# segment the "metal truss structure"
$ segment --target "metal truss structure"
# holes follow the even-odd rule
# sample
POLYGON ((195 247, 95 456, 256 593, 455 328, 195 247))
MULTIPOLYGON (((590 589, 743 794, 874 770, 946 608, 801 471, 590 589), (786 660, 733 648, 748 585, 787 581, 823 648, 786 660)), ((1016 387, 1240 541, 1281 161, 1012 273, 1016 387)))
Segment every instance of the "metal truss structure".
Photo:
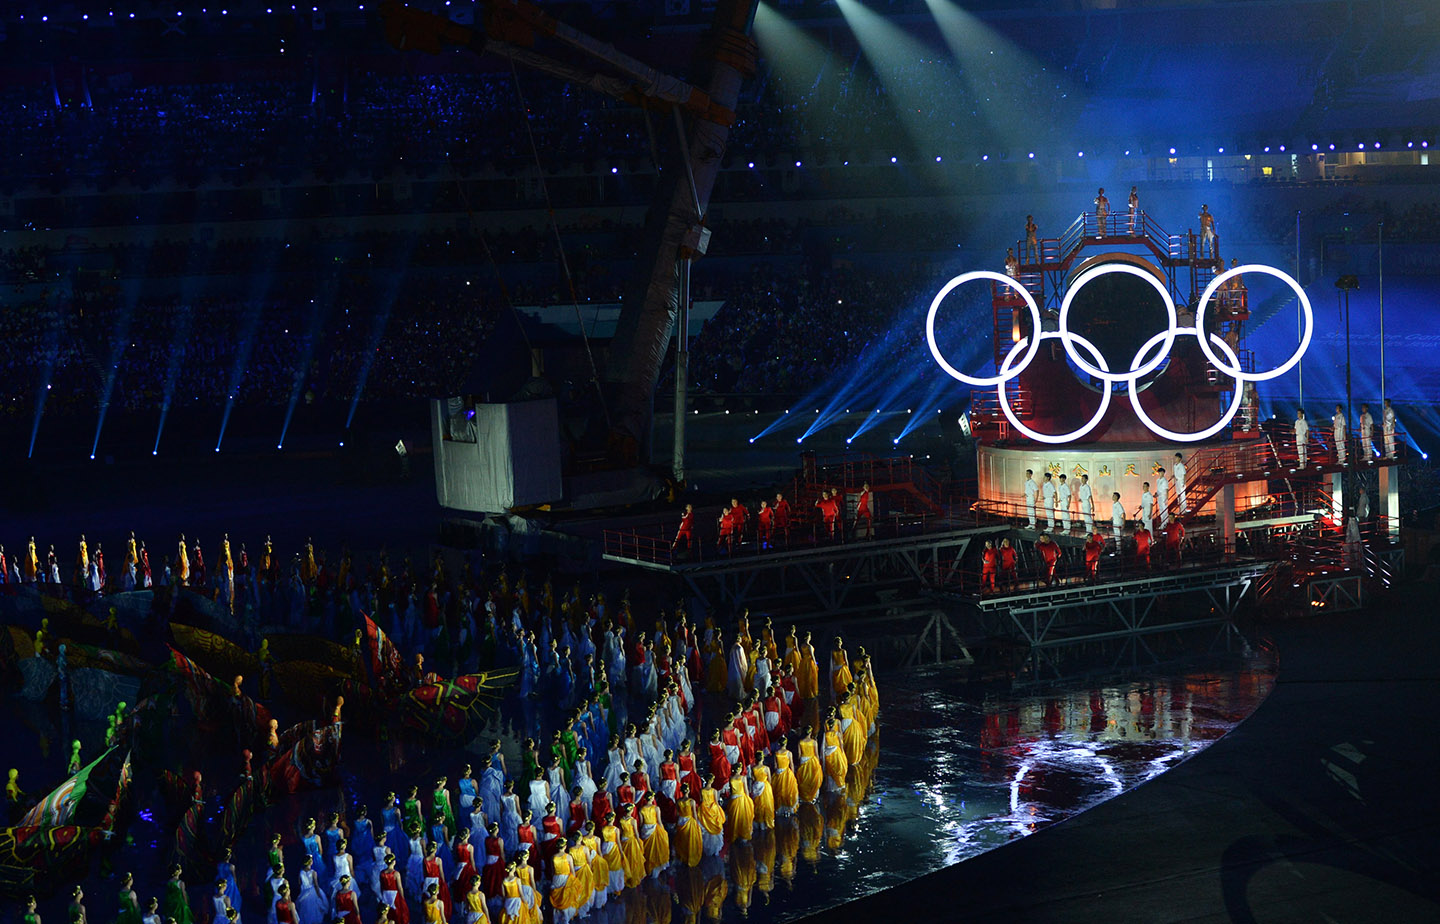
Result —
POLYGON ((646 560, 648 556, 607 550, 603 559, 680 576, 706 610, 751 608, 804 608, 814 616, 829 616, 874 609, 877 592, 897 588, 902 591, 890 605, 901 605, 926 600, 926 589, 963 571, 962 562, 972 540, 1007 533, 1007 525, 946 529, 915 535, 744 554, 698 562, 671 562, 646 560))
POLYGON ((1226 623, 1233 617, 1257 581, 1273 564, 1265 560, 1246 560, 1213 567, 1097 584, 1077 584, 981 598, 973 603, 982 614, 998 617, 996 630, 1014 632, 1033 649, 1088 640, 1109 639, 1226 623), (1207 616, 1171 618, 1157 608, 1158 601, 1181 594, 1202 597, 1210 604, 1207 616))

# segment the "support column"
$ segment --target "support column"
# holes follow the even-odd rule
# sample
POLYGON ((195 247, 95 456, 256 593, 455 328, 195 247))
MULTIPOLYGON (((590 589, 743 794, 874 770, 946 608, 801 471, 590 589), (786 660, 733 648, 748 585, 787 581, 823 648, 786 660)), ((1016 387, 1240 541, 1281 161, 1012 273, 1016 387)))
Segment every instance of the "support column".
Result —
POLYGON ((1216 515, 1221 527, 1224 554, 1232 554, 1236 551, 1235 502, 1235 487, 1233 483, 1226 483, 1220 490, 1216 497, 1216 515))
POLYGON ((1344 501, 1344 472, 1334 472, 1329 475, 1332 498, 1331 511, 1332 521, 1337 525, 1343 525, 1345 508, 1344 501))
POLYGON ((1400 528, 1399 469, 1395 466, 1386 465, 1378 469, 1378 497, 1380 512, 1385 518, 1385 533, 1392 542, 1398 540, 1400 528))

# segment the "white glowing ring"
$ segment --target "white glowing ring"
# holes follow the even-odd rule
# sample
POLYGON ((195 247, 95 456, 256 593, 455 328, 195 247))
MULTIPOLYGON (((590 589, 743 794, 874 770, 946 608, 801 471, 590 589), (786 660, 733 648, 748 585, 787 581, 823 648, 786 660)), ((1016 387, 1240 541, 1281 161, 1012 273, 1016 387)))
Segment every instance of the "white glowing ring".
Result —
POLYGON ((935 339, 935 319, 941 303, 948 294, 962 284, 979 279, 986 279, 1002 283, 1014 289, 1021 294, 1029 310, 1032 321, 1031 332, 1038 332, 1041 328, 1040 310, 1031 293, 1014 278, 992 271, 971 271, 953 278, 942 288, 932 301, 926 320, 926 333, 928 345, 934 359, 947 374, 960 381, 976 387, 985 387, 1001 385, 1019 375, 1031 362, 1039 347, 1039 338, 1034 337, 1024 338, 1016 344, 1016 348, 1027 347, 1023 361, 1009 374, 1002 367, 1001 374, 993 377, 969 376, 954 367, 942 356, 935 339))
MULTIPOLYGON (((1094 415, 1085 425, 1069 433, 1054 435, 1040 433, 1025 426, 1014 413, 1009 404, 1005 386, 1010 378, 1007 374, 1021 345, 1017 344, 1006 357, 1001 367, 1001 381, 998 387, 999 404, 1003 413, 1012 426, 1022 434, 1036 441, 1053 444, 1063 444, 1082 438, 1097 426, 1109 408, 1112 392, 1108 385, 1100 389, 1102 400, 1094 415)), ((1076 334, 1062 334, 1058 332, 1041 332, 1035 339, 1035 345, 1046 339, 1073 339, 1090 352, 1103 370, 1106 366, 1103 355, 1093 344, 1076 334)), ((1030 360, 1027 354, 1026 363, 1030 360)))
MULTIPOLYGON (((1237 379, 1229 407, 1214 424, 1203 430, 1191 433, 1182 433, 1171 431, 1155 422, 1143 409, 1134 382, 1129 386, 1129 400, 1137 416, 1147 428, 1159 436, 1177 442, 1195 442, 1209 438, 1228 426, 1240 408, 1243 397, 1243 385, 1237 379)), ((1165 332, 1155 335, 1142 346, 1136 357, 1136 362, 1146 355, 1154 345, 1164 338, 1165 332)), ((1238 368, 1239 362, 1238 358, 1231 348, 1220 338, 1211 333, 1215 342, 1238 368)), ((1177 328, 1172 331, 1173 335, 1194 334, 1199 340, 1200 334, 1198 328, 1177 328)))
POLYGON ((1216 369, 1226 375, 1241 381, 1262 381, 1280 376, 1296 365, 1307 350, 1313 334, 1313 314, 1311 305, 1304 291, 1295 279, 1276 268, 1260 264, 1250 264, 1232 268, 1214 277, 1201 296, 1196 313, 1196 324, 1197 336, 1202 352, 1216 369), (1234 365, 1228 368, 1211 350, 1207 341, 1215 335, 1206 336, 1204 322, 1205 310, 1211 298, 1221 285, 1231 277, 1249 273, 1258 273, 1272 276, 1287 284, 1295 291, 1304 314, 1303 332, 1297 349, 1286 362, 1274 369, 1263 373, 1246 373, 1240 369, 1238 359, 1230 352, 1234 365))
POLYGON ((1127 381, 1133 390, 1139 379, 1156 369, 1167 357, 1177 331, 1178 321, 1176 307, 1164 284, 1151 273, 1134 265, 1125 263, 1108 263, 1095 266, 1080 274, 1068 286, 1060 308, 1058 327, 1067 356, 1083 371, 1109 385, 1127 381), (1159 293, 1165 306, 1168 322, 1167 328, 1160 336, 1166 340, 1164 349, 1158 352, 1152 361, 1142 364, 1137 363, 1146 354, 1143 348, 1136 356, 1128 373, 1109 373, 1107 369, 1092 367, 1072 346, 1072 339, 1087 342, 1077 337, 1068 329, 1068 314, 1074 298, 1085 285, 1097 278, 1112 273, 1131 275, 1145 280, 1159 293))

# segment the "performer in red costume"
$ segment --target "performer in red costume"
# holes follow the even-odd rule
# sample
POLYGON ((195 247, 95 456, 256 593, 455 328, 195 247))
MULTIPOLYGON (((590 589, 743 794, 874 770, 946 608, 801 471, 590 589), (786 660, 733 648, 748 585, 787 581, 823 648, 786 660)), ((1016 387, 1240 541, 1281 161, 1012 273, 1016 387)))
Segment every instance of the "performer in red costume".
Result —
POLYGON ((1164 534, 1165 552, 1167 558, 1178 566, 1181 561, 1181 547, 1185 532, 1183 524, 1179 519, 1171 522, 1164 534))
POLYGON ((339 880, 339 886, 333 898, 333 917, 342 920, 347 924, 361 924, 357 897, 351 885, 351 876, 342 874, 339 880))
POLYGON ((1048 587, 1054 583, 1056 568, 1060 552, 1058 544, 1051 539, 1048 534, 1041 534, 1036 544, 1036 548, 1042 559, 1043 567, 1043 578, 1048 587))
POLYGON ((500 826, 498 822, 488 824, 484 847, 485 851, 485 864, 481 873, 482 888, 489 898, 499 898, 505 875, 505 863, 503 842, 500 833, 500 826))
POLYGON ((1142 524, 1135 532, 1134 536, 1136 545, 1136 561, 1141 568, 1149 569, 1150 565, 1151 540, 1153 536, 1142 524))
POLYGON ((760 549, 772 548, 772 532, 774 524, 774 511, 765 500, 762 500, 757 515, 757 544, 760 549))
POLYGON ((993 544, 993 540, 986 540, 984 550, 982 554, 982 574, 981 578, 982 592, 988 591, 992 592, 996 591, 996 570, 998 562, 998 553, 993 544))
POLYGON ((719 534, 717 545, 717 550, 729 551, 733 549, 735 534, 735 520, 731 507, 725 507, 718 520, 719 534))
POLYGON ((777 493, 774 504, 775 530, 784 540, 788 547, 791 522, 791 506, 781 493, 777 493))
MULTIPOLYGON (((393 853, 385 856, 385 868, 380 874, 381 899, 394 910, 394 919, 397 924, 409 924, 409 916, 408 905, 405 898, 402 878, 396 867, 396 859, 393 853)), ((498 823, 491 826, 498 842, 498 823)))
POLYGON ((858 496, 855 517, 854 535, 858 538, 874 538, 873 526, 872 495, 869 484, 864 483, 858 496))
POLYGON ((690 551, 693 541, 693 529, 694 513, 692 504, 686 504, 684 513, 671 548, 672 552, 676 550, 682 538, 684 539, 686 551, 690 551))
POLYGON ((427 846, 423 866, 424 888, 428 889, 432 880, 437 884, 440 898, 445 911, 446 920, 450 919, 453 914, 452 900, 448 884, 445 879, 443 866, 438 854, 438 844, 432 841, 427 846))
POLYGON ((731 509, 734 522, 735 543, 740 544, 744 542, 744 532, 749 520, 749 510, 736 498, 732 498, 731 509))
POLYGON ((1010 588, 1015 585, 1017 578, 1017 560, 1016 551, 1012 546, 1008 537, 1001 540, 1001 545, 998 551, 1001 583, 1005 588, 1010 588))
POLYGON ((1085 566, 1087 580, 1092 581, 1097 580, 1099 559, 1105 543, 1094 532, 1087 533, 1084 549, 1085 566))
POLYGON ((696 762, 689 738, 682 740, 680 753, 676 758, 680 787, 683 794, 694 799, 698 799, 702 783, 696 769, 696 762))

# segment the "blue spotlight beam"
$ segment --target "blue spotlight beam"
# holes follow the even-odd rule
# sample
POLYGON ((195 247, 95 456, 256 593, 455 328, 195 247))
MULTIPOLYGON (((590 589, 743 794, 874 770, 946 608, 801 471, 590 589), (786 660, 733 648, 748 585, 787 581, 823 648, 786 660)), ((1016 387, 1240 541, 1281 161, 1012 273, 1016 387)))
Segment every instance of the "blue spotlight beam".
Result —
POLYGON ((96 457, 100 437, 113 393, 119 366, 128 345, 130 327, 142 283, 138 280, 133 280, 124 287, 120 306, 110 340, 108 361, 103 383, 96 428, 90 455, 91 460, 96 457))
POLYGON ((303 344, 300 361, 295 370, 287 408, 277 449, 283 449, 284 442, 307 377, 310 363, 314 355, 316 342, 320 339, 322 326, 334 299, 334 287, 331 283, 317 293, 317 298, 311 300, 311 308, 303 344))
POLYGON ((183 362, 193 318, 193 307, 187 298, 176 309, 173 317, 174 323, 171 334, 167 362, 165 386, 162 398, 161 411, 154 448, 151 455, 157 454, 166 419, 173 400, 181 366, 183 362))

